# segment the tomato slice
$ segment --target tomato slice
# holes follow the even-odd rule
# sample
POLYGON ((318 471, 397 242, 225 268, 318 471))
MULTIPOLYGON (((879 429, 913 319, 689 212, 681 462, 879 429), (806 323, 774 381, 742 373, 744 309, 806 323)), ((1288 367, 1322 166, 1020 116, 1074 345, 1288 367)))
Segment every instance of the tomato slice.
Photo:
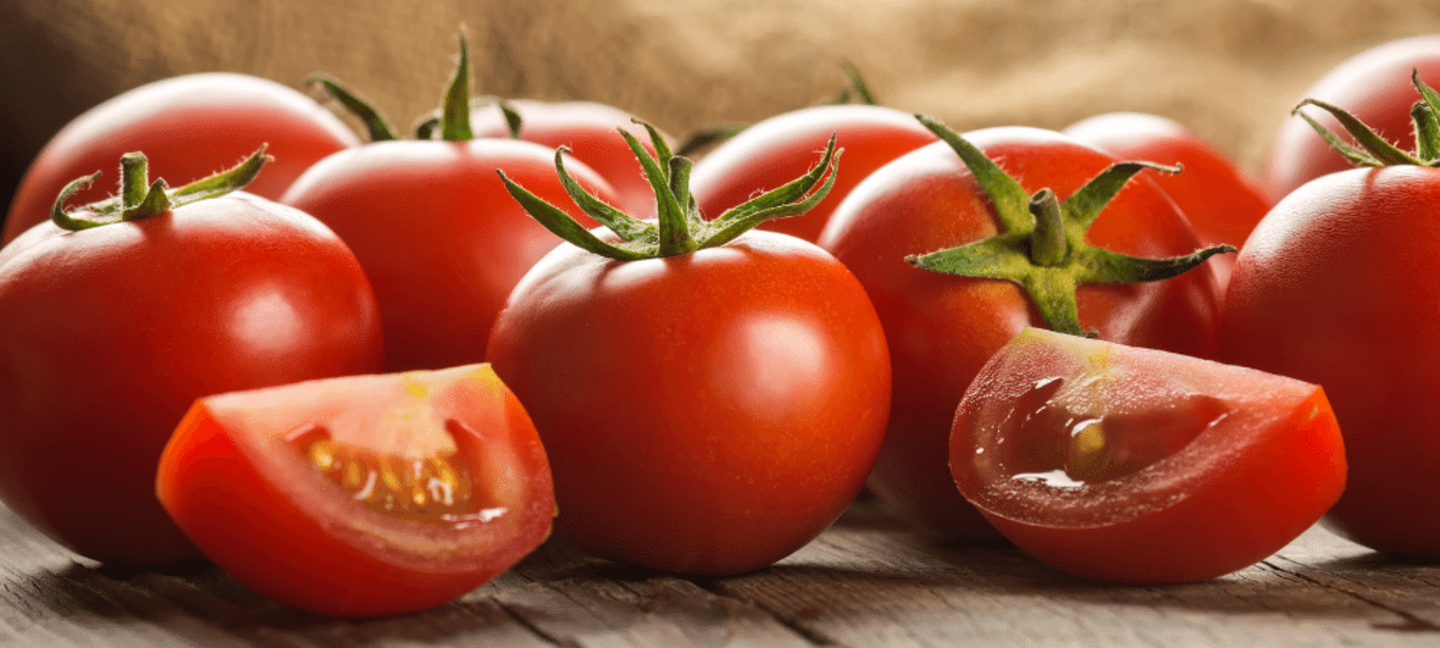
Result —
POLYGON ((211 560, 254 591, 298 608, 338 616, 366 616, 405 613, 444 604, 476 588, 520 560, 548 537, 555 508, 550 469, 537 432, 520 403, 486 363, 436 371, 335 378, 201 398, 187 413, 162 455, 157 482, 157 497, 178 525, 211 560))
POLYGON ((962 494, 1005 536, 1030 555, 1065 571, 1099 580, 1158 583, 1203 580, 1247 567, 1276 552, 1318 520, 1338 498, 1345 484, 1346 465, 1340 429, 1320 386, 1237 366, 1029 328, 1001 349, 980 372, 958 407, 950 443, 951 471, 962 494))

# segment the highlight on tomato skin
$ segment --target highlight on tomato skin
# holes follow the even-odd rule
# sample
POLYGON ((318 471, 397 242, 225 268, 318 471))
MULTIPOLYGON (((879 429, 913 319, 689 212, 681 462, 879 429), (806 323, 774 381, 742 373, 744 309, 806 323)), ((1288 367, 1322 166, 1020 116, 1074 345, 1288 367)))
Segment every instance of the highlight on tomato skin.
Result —
POLYGON ((360 617, 409 613, 445 604, 475 589, 528 555, 548 537, 556 508, 549 465, 532 422, 517 399, 486 363, 443 370, 345 377, 199 398, 176 430, 161 459, 155 490, 164 508, 207 557, 250 589, 292 607, 333 616, 360 617))
POLYGON ((1282 548, 1319 520, 1344 490, 1347 468, 1340 430, 1323 390, 1317 385, 1233 365, 1029 328, 1011 341, 981 371, 957 409, 950 445, 950 468, 960 491, 993 526, 1026 553, 1063 571, 1097 580, 1138 583, 1190 582, 1216 577, 1250 566, 1282 548))

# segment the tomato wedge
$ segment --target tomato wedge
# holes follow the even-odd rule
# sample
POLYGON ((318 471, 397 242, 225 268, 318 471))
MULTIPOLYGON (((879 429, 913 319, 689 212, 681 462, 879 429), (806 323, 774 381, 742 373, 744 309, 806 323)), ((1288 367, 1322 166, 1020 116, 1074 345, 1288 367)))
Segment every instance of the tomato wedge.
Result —
POLYGON ((1004 535, 1031 556, 1070 573, 1106 581, 1156 583, 1203 580, 1247 567, 1271 555, 1319 520, 1345 487, 1346 465, 1340 429, 1320 386, 1242 367, 1029 328, 1003 347, 981 371, 958 407, 951 438, 951 471, 962 494, 1004 535))
POLYGON ((485 363, 444 370, 336 378, 201 398, 188 412, 161 457, 156 490, 161 503, 192 541, 215 563, 255 591, 297 608, 338 616, 367 616, 406 613, 446 603, 481 585, 528 554, 548 536, 555 509, 550 469, 535 428, 517 399, 485 363))

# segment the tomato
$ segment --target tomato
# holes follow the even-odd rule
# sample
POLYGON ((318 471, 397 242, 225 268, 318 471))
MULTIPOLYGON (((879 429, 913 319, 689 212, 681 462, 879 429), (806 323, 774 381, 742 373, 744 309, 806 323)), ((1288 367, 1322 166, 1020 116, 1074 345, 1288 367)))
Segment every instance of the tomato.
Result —
POLYGON ((52 221, 35 226, 0 252, 0 420, 0 498, 33 526, 83 556, 109 562, 156 563, 195 557, 195 549, 160 507, 154 495, 155 469, 164 444, 192 401, 207 394, 331 376, 379 371, 383 354, 375 296, 356 259, 334 233, 306 214, 242 191, 187 204, 136 220, 67 232, 52 221))
MULTIPOLYGON (((915 267, 907 257, 985 240, 997 233, 1002 217, 950 143, 939 141, 905 155, 878 170, 856 187, 836 210, 818 242, 854 272, 875 305, 887 337, 893 370, 893 399, 884 446, 868 484, 893 512, 944 534, 962 537, 994 533, 955 489, 946 462, 950 425, 958 402, 983 363, 1026 326, 1045 326, 1047 321, 1023 288, 1011 281, 952 276, 915 267)), ((1162 282, 1141 284, 1091 284, 1069 289, 1080 327, 1107 340, 1207 357, 1212 355, 1219 289, 1214 271, 1206 264, 1182 276, 1162 282)), ((1112 157, 1056 132, 1024 127, 999 127, 969 132, 962 137, 1020 183, 1014 190, 1028 194, 1048 187, 1058 197, 1068 197, 1116 162, 1112 157)), ((1095 219, 1084 238, 1089 244, 1143 257, 1185 254, 1199 246, 1195 234, 1171 201, 1143 175, 1126 183, 1095 219)), ((1015 198, 1022 213, 1009 217, 1033 223, 1021 195, 1015 198)))
MULTIPOLYGON (((387 370, 435 369, 482 361, 491 324, 512 288, 532 265, 558 242, 512 201, 494 172, 499 168, 533 186, 534 190, 557 202, 569 199, 554 174, 553 151, 529 142, 478 138, 467 142, 404 140, 371 143, 324 159, 300 177, 280 201, 314 216, 334 230, 356 255, 373 285, 384 327, 387 370)), ((583 165, 575 162, 570 167, 583 185, 602 196, 613 199, 608 183, 583 165)), ((570 210, 584 217, 572 203, 570 210)))
MULTIPOLYGON (((526 196, 518 186, 513 190, 547 224, 570 240, 544 257, 518 284, 496 321, 486 356, 531 413, 550 458, 560 512, 555 537, 590 554, 672 572, 712 575, 734 574, 766 566, 800 548, 833 523, 860 490, 880 445, 889 400, 890 370, 882 329, 864 290, 843 265, 814 245, 781 233, 730 229, 775 195, 770 194, 708 222, 674 193, 663 193, 658 224, 627 218, 608 223, 611 232, 564 227, 563 214, 526 196)), ((652 178, 673 167, 669 157, 648 163, 652 178)), ((819 179, 812 171, 793 195, 804 196, 819 179)), ((824 188, 801 202, 824 199, 824 188)), ((656 187, 670 188, 667 176, 656 187)), ((817 169, 831 167, 829 156, 817 169)))
POLYGON ((1440 495, 1431 485, 1440 471, 1440 435, 1429 406, 1440 398, 1434 368, 1440 361, 1440 341, 1429 324, 1440 314, 1440 303, 1425 296, 1439 289, 1440 261, 1434 259, 1432 237, 1440 235, 1440 170, 1415 167, 1346 170, 1310 182, 1283 199, 1262 222, 1239 257, 1219 330, 1222 359, 1323 384, 1345 429, 1351 472, 1349 487, 1325 521, 1332 529, 1366 546, 1386 551, 1440 555, 1440 495))
MULTIPOLYGON (((526 141, 489 138, 472 139, 468 123, 468 91, 461 90, 469 70, 463 54, 451 90, 451 113, 467 118, 449 124, 445 140, 381 140, 332 154, 307 170, 281 198, 281 202, 311 214, 333 229, 355 253, 373 285, 383 320, 387 370, 438 369, 482 361, 493 320, 514 285, 537 260, 558 243, 509 196, 496 173, 499 168, 550 200, 568 205, 570 212, 590 226, 595 224, 569 200, 555 173, 554 150, 526 141)), ((607 202, 619 202, 611 186, 588 166, 574 161, 570 165, 577 182, 607 202)))
MULTIPOLYGON (((635 116, 618 108, 594 102, 580 101, 549 102, 533 100, 516 99, 503 102, 521 118, 517 138, 537 143, 552 149, 567 147, 574 158, 589 166, 603 177, 615 189, 618 207, 627 213, 653 217, 655 210, 655 196, 641 166, 623 139, 617 136, 616 129, 623 128, 640 138, 645 135, 644 129, 634 121, 635 116)), ((476 137, 510 137, 510 127, 499 105, 493 104, 472 110, 472 128, 476 137)), ((646 144, 649 153, 654 154, 653 148, 646 144)))
POLYGON ((982 368, 961 402, 955 416, 948 457, 958 490, 1008 539, 1037 559, 1073 574, 1108 581, 1162 583, 1202 580, 1245 568, 1274 553, 1315 523, 1346 487, 1346 464, 1341 432, 1323 390, 1313 384, 1231 365, 1035 329, 1025 329, 982 368))
POLYGON ((821 150, 832 133, 837 134, 838 145, 845 149, 844 161, 829 196, 804 215, 767 222, 762 228, 787 233, 814 242, 837 205, 853 187, 874 170, 903 154, 937 140, 909 114, 890 108, 866 104, 843 104, 810 107, 783 113, 750 126, 713 149, 696 163, 692 177, 692 191, 702 214, 710 217, 736 206, 766 190, 773 189, 804 172, 810 156, 821 150))
MULTIPOLYGON (((1391 41, 1362 52, 1342 62, 1320 78, 1301 96, 1328 102, 1346 110, 1373 128, 1390 142, 1407 142, 1413 133, 1409 109, 1420 98, 1410 80, 1414 70, 1431 83, 1440 83, 1440 36, 1426 35, 1391 41)), ((1301 119, 1289 119, 1282 124, 1270 146, 1262 169, 1261 184, 1273 203, 1311 179, 1354 167, 1301 119)), ((1314 115, 1321 124, 1334 131, 1339 123, 1324 113, 1314 115)), ((1341 131, 1340 138, 1353 143, 1353 139, 1341 131)))
MULTIPOLYGON (((174 186, 199 179, 241 159, 265 143, 274 159, 247 188, 248 192, 274 200, 312 163, 336 151, 360 144, 359 139, 342 120, 299 91, 273 81, 236 73, 204 73, 179 76, 140 86, 93 107, 70 122, 47 143, 17 186, 0 241, 8 242, 33 225, 45 221, 56 196, 70 181, 102 169, 110 170, 123 153, 143 151, 154 168, 163 170, 174 186)), ((75 193, 73 204, 97 202, 108 195, 108 186, 95 186, 75 193)))
MULTIPOLYGON (((1124 160, 1142 160, 1181 166, 1183 170, 1179 173, 1154 177, 1155 181, 1180 208, 1195 229, 1200 242, 1205 245, 1226 244, 1239 248, 1271 205, 1258 186, 1229 156, 1178 122, 1155 115, 1125 112, 1097 115, 1071 125, 1061 132, 1124 160)), ((1233 264, 1233 256, 1216 257, 1212 262, 1222 286, 1226 284, 1233 264)))
POLYGON ((555 508, 551 478, 543 448, 524 409, 487 364, 427 372, 343 377, 204 397, 191 406, 162 455, 155 489, 166 510, 210 559, 249 588, 293 607, 341 617, 409 613, 446 603, 480 586, 530 553, 548 536, 555 508))
MULTIPOLYGON (((1324 385, 1345 432, 1350 471, 1349 485, 1324 522, 1338 533, 1375 550, 1440 556, 1440 496, 1431 485, 1440 473, 1440 430, 1435 427, 1430 407, 1440 395, 1433 367, 1440 359, 1440 339, 1428 324, 1440 311, 1433 294, 1440 289, 1440 260, 1435 259, 1432 238, 1440 235, 1440 171, 1432 167, 1440 157, 1440 131, 1433 116, 1440 111, 1440 96, 1416 77, 1415 86, 1425 94, 1427 110, 1420 113, 1414 164, 1400 164, 1409 155, 1390 144, 1370 140, 1362 126, 1353 133, 1368 143, 1358 152, 1394 164, 1332 173, 1306 183, 1282 199, 1256 229, 1237 261, 1219 330, 1222 359, 1324 385)), ((1333 115, 1346 112, 1331 104, 1315 104, 1333 115)))

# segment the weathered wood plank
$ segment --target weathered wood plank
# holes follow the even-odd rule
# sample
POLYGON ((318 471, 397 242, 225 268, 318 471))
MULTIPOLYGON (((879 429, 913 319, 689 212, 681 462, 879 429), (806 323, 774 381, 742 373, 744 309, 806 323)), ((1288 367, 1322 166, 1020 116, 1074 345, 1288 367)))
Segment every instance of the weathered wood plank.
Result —
POLYGON ((561 546, 546 546, 511 571, 453 604, 419 614, 372 620, 334 620, 298 612, 254 594, 212 566, 200 565, 157 571, 106 566, 76 558, 35 534, 7 510, 0 509, 0 645, 69 646, 232 646, 284 648, 428 645, 572 646, 579 648, 627 648, 637 646, 722 646, 798 648, 813 646, 1130 646, 1201 647, 1247 645, 1399 647, 1440 645, 1440 562, 1404 562, 1380 556, 1316 528, 1268 560, 1242 572, 1203 583, 1161 587, 1110 586, 1060 574, 1002 543, 962 544, 936 541, 861 505, 813 544, 772 568, 724 579, 683 578, 584 557, 561 546))

